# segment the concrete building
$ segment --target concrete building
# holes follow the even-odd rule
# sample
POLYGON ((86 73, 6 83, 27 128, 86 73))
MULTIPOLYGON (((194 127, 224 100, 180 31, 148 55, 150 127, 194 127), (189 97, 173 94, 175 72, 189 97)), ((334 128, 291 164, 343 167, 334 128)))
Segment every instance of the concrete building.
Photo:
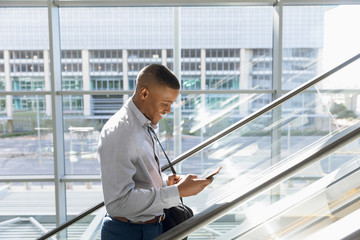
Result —
MULTIPOLYGON (((62 61, 62 91, 133 90, 137 73, 144 66, 151 63, 161 63, 173 70, 173 31, 174 27, 172 8, 109 8, 87 9, 72 8, 60 10, 62 61), (133 22, 131 16, 138 16, 133 22)), ((209 8, 186 8, 181 11, 181 72, 182 90, 229 90, 272 89, 272 7, 251 7, 209 8), (218 20, 214 21, 213 15, 218 15, 218 20)), ((49 67, 48 36, 46 20, 46 9, 3 9, 0 19, 3 31, 11 33, 0 38, 0 87, 7 91, 21 91, 50 90, 49 67)), ((299 7, 295 10, 289 9, 284 16, 288 20, 284 22, 283 77, 283 90, 291 89, 315 76, 318 72, 321 65, 317 60, 323 48, 323 26, 325 7, 303 8, 299 7), (316 33, 309 36, 303 31, 310 31, 316 33), (306 19, 299 18, 305 14, 306 19)), ((88 119, 106 119, 121 107, 125 97, 120 95, 67 95, 63 96, 63 107, 65 116, 82 116, 88 119)), ((13 113, 35 109, 37 105, 36 96, 1 96, 0 113, 3 119, 13 119, 13 113)), ((252 101, 233 112, 233 117, 245 116, 271 101, 271 95, 266 95, 252 101)), ((188 116, 194 113, 199 96, 189 100, 183 98, 182 112, 188 116)), ((51 96, 39 96, 38 101, 40 111, 51 116, 51 96)), ((214 94, 206 97, 205 107, 213 108, 219 99, 228 99, 232 97, 220 94, 214 94)), ((288 110, 303 103, 294 103, 288 110)))

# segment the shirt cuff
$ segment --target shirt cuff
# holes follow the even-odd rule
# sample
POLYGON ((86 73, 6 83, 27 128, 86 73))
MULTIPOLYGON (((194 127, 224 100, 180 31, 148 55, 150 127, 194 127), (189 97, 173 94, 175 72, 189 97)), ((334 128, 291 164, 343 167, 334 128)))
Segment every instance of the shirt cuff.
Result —
POLYGON ((180 197, 179 195, 178 186, 176 185, 173 185, 165 187, 165 194, 166 204, 165 208, 168 208, 179 205, 179 201, 180 197))

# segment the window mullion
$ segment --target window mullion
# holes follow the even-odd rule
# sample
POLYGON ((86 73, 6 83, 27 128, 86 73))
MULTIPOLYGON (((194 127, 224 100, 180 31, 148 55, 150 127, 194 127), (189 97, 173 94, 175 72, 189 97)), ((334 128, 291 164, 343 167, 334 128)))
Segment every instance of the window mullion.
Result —
POLYGON ((54 156, 55 195, 56 209, 56 222, 58 226, 66 221, 66 183, 60 181, 65 174, 64 147, 63 115, 62 106, 62 95, 56 95, 57 91, 61 91, 61 58, 60 35, 60 31, 59 8, 54 5, 53 1, 48 1, 48 11, 49 33, 50 72, 52 108, 53 130, 54 156))

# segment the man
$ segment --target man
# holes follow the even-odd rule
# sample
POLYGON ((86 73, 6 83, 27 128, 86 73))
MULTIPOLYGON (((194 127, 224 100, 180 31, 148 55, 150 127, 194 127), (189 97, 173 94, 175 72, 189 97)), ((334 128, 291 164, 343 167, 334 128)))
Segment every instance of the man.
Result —
POLYGON ((158 150, 155 139, 150 128, 155 129, 163 116, 171 111, 171 106, 176 100, 179 94, 180 85, 178 79, 164 65, 152 64, 142 69, 137 77, 135 91, 133 95, 117 113, 111 117, 102 129, 98 147, 98 154, 101 166, 101 174, 103 191, 107 213, 103 222, 101 236, 102 240, 111 239, 142 240, 153 239, 162 233, 163 209, 179 205, 179 198, 197 194, 213 181, 210 179, 199 179, 194 175, 189 175, 182 179, 178 176, 171 175, 167 177, 161 172, 158 160, 158 150))

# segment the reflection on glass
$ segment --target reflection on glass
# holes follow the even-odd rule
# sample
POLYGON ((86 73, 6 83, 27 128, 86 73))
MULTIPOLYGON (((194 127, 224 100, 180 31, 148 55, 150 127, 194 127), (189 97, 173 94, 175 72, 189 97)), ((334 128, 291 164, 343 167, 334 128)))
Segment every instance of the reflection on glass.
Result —
MULTIPOLYGON (((182 162, 182 166, 196 166, 196 170, 204 166, 205 172, 218 166, 223 166, 222 170, 215 178, 214 182, 203 192, 194 197, 186 198, 187 204, 197 206, 193 209, 198 212, 212 205, 231 201, 237 197, 239 192, 257 179, 267 174, 269 170, 285 162, 290 162, 311 146, 320 146, 328 141, 330 137, 357 123, 360 119, 358 101, 360 92, 356 86, 356 76, 344 78, 343 71, 354 69, 352 64, 336 73, 265 114, 212 144, 200 152, 182 162), (342 90, 331 88, 336 85, 349 86, 342 90), (201 205, 195 204, 201 200, 201 205)), ((219 232, 219 239, 231 239, 239 235, 239 239, 250 239, 256 237, 270 238, 274 236, 286 239, 302 239, 313 232, 315 228, 320 227, 314 223, 319 221, 323 224, 332 223, 333 218, 328 216, 344 217, 359 206, 351 203, 350 208, 346 207, 348 203, 359 196, 358 183, 350 178, 341 182, 342 178, 358 170, 359 166, 358 154, 360 150, 359 140, 355 140, 327 156, 269 190, 245 202, 238 208, 200 230, 196 234, 216 231, 222 223, 233 229, 225 234, 219 232)), ((353 175, 355 180, 358 176, 353 175)))
POLYGON ((284 15, 283 42, 282 57, 282 89, 291 90, 299 86, 303 83, 314 77, 322 72, 323 59, 324 35, 324 17, 328 9, 324 6, 302 6, 292 7, 286 6, 283 13, 284 15))
MULTIPOLYGON (((351 158, 348 162, 332 172, 323 176, 306 175, 309 169, 305 169, 301 174, 293 176, 289 179, 281 183, 279 187, 285 190, 280 201, 270 204, 267 198, 269 192, 263 194, 248 202, 237 209, 233 211, 239 214, 240 221, 232 225, 233 229, 221 236, 220 240, 236 237, 235 239, 251 239, 255 237, 270 238, 275 236, 281 239, 304 239, 316 232, 320 229, 333 223, 339 219, 344 218, 351 212, 356 211, 359 207, 356 201, 360 195, 357 180, 359 176, 359 158, 356 156, 351 158)), ((316 165, 309 168, 316 168, 316 165)))
MULTIPOLYGON (((197 145, 208 138, 230 126, 249 114, 254 102, 266 95, 256 94, 181 94, 182 122, 182 138, 181 140, 182 152, 185 152, 197 145)), ((159 137, 167 153, 170 158, 175 158, 174 153, 174 147, 173 130, 174 132, 173 114, 169 114, 166 119, 162 119, 159 123, 159 137)), ((198 173, 203 171, 205 167, 200 164, 198 168, 191 164, 181 164, 182 166, 178 168, 179 173, 198 173), (187 172, 191 170, 193 172, 187 172)), ((167 164, 165 157, 161 152, 160 157, 160 162, 163 164, 167 164)))

